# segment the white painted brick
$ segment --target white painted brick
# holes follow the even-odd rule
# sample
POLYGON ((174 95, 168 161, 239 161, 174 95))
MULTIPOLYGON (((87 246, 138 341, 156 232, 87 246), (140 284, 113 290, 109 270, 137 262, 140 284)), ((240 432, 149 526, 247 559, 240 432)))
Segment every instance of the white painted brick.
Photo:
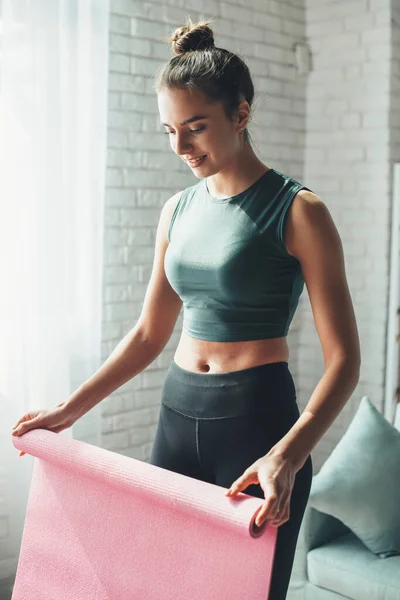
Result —
POLYGON ((136 460, 143 460, 143 454, 142 447, 138 446, 136 447, 131 447, 127 449, 121 449, 120 452, 122 455, 127 456, 136 460))
POLYGON ((112 14, 110 16, 110 27, 109 29, 111 33, 124 34, 129 34, 131 25, 130 24, 130 18, 124 16, 112 14))
POLYGON ((293 53, 292 49, 282 48, 268 44, 255 43, 254 48, 254 56, 257 58, 261 58, 269 61, 270 62, 274 62, 286 64, 290 63, 293 59, 293 53))
POLYGON ((367 60, 376 60, 380 59, 388 61, 390 60, 391 51, 391 47, 389 41, 387 41, 386 44, 381 43, 376 45, 367 46, 367 60))
POLYGON ((125 93, 121 94, 121 107, 123 110, 141 112, 154 114, 157 109, 157 102, 155 96, 150 96, 140 95, 140 91, 136 90, 135 94, 127 94, 125 93))
POLYGON ((362 113, 362 127, 371 129, 382 128, 387 127, 388 123, 388 114, 382 111, 371 111, 362 113))
MULTIPOLYGON (((150 131, 158 134, 164 131, 164 126, 161 126, 159 113, 155 114, 146 114, 142 116, 142 127, 141 131, 145 132, 146 131, 150 131)), ((168 146, 168 137, 165 133, 165 138, 159 138, 160 142, 165 140, 168 146)))
POLYGON ((344 62, 349 60, 350 55, 352 63, 359 63, 368 59, 368 48, 364 47, 357 47, 351 48, 347 47, 339 47, 335 49, 332 48, 330 52, 322 52, 315 57, 314 63, 316 68, 327 68, 333 65, 341 66, 344 62))
POLYGON ((387 0, 369 0, 369 6, 371 11, 376 12, 374 11, 379 11, 379 9, 385 9, 387 10, 390 6, 387 0))
POLYGON ((141 1, 139 0, 111 0, 111 12, 128 16, 129 17, 148 17, 154 20, 157 16, 157 3, 141 1))
MULTIPOLYGON (((127 252, 128 252, 127 248, 121 247, 123 248, 111 248, 107 250, 104 254, 104 265, 116 265, 127 264, 127 252)), ((125 290, 125 297, 121 297, 121 301, 127 300, 127 294, 125 290)))
POLYGON ((374 10, 375 22, 377 26, 386 25, 389 29, 391 22, 390 11, 388 7, 389 3, 385 1, 384 6, 382 10, 377 10, 379 9, 374 10))
POLYGON ((151 436, 151 432, 150 425, 142 428, 136 429, 131 432, 129 436, 130 443, 133 447, 138 446, 142 446, 154 438, 151 436))
POLYGON ((312 49, 316 44, 317 40, 321 39, 325 39, 329 36, 339 35, 343 30, 343 24, 340 20, 334 21, 328 18, 324 18, 324 19, 320 21, 316 21, 310 20, 307 22, 306 31, 307 36, 312 49))
POLYGON ((282 64, 278 65, 272 63, 268 65, 268 72, 270 76, 281 80, 285 82, 293 82, 297 80, 297 71, 291 63, 286 65, 282 64))
POLYGON ((151 189, 137 189, 137 206, 161 206, 165 203, 168 198, 168 194, 163 191, 151 189))
POLYGON ((307 15, 310 22, 315 23, 328 20, 343 22, 345 17, 352 15, 359 16, 368 13, 368 0, 347 0, 344 2, 327 2, 325 1, 320 3, 319 7, 314 7, 308 11, 307 15))
POLYGON ((176 169, 178 165, 181 160, 175 155, 171 152, 170 154, 160 153, 154 153, 152 154, 146 153, 142 155, 143 159, 143 167, 151 169, 176 169))
POLYGON ((236 4, 227 3, 223 2, 219 2, 219 6, 220 14, 223 19, 228 19, 239 22, 239 23, 254 24, 258 25, 257 21, 254 21, 255 14, 251 11, 248 10, 245 6, 241 7, 236 4))
POLYGON ((295 38, 305 38, 306 34, 305 26, 300 24, 298 21, 289 20, 288 18, 284 18, 282 22, 282 29, 283 33, 291 35, 295 38))
POLYGON ((109 72, 109 89, 113 91, 129 92, 130 91, 132 92, 136 90, 134 77, 132 77, 130 73, 115 73, 109 72))
MULTIPOLYGON (((106 171, 106 184, 107 186, 118 187, 122 185, 122 173, 117 169, 108 167, 106 171)), ((110 213, 109 217, 111 217, 112 213, 110 213)), ((109 224, 111 224, 110 221, 109 224)))
POLYGON ((159 210, 150 208, 136 208, 130 209, 126 208, 119 211, 120 216, 119 221, 121 226, 129 225, 137 227, 152 225, 157 225, 157 218, 159 215, 159 210))
POLYGON ((133 151, 129 149, 125 150, 121 149, 109 149, 107 155, 107 164, 111 167, 129 167, 133 168, 142 166, 142 154, 138 151, 133 151))
MULTIPOLYGON (((120 338, 118 337, 122 334, 120 325, 117 323, 103 323, 102 326, 102 338, 104 341, 108 341, 115 338, 120 338)), ((107 293, 107 288, 106 291, 107 293)))
POLYGON ((109 38, 109 48, 110 52, 113 51, 123 53, 129 53, 130 51, 132 42, 130 37, 126 35, 122 35, 115 33, 110 33, 109 38))
POLYGON ((344 17, 344 29, 347 31, 363 31, 371 27, 376 23, 376 19, 374 13, 370 12, 371 13, 367 13, 362 14, 358 14, 350 16, 344 17))
POLYGON ((151 40, 155 40, 160 41, 161 38, 164 38, 169 35, 170 31, 166 24, 161 24, 154 20, 151 21, 138 18, 131 18, 131 36, 137 36, 140 38, 145 38, 151 40))
POLYGON ((102 436, 102 446, 104 449, 108 449, 113 451, 117 451, 119 449, 128 448, 130 444, 129 441, 129 434, 128 430, 123 432, 116 432, 104 434, 102 436))
POLYGON ((353 112, 353 113, 342 114, 340 121, 340 125, 342 129, 357 129, 361 128, 362 124, 362 117, 360 113, 353 112))
MULTIPOLYGON (((153 133, 149 132, 143 133, 137 133, 136 131, 133 133, 129 133, 129 145, 136 148, 140 148, 145 151, 150 150, 160 150, 160 146, 167 143, 164 138, 168 137, 161 132, 163 131, 158 131, 153 133)), ((141 124, 143 123, 143 119, 141 117, 141 124)))
MULTIPOLYGON (((115 303, 109 304, 106 308, 105 316, 107 321, 116 321, 116 322, 129 319, 132 319, 133 310, 131 304, 126 302, 121 302, 119 303, 115 303)), ((112 267, 113 270, 125 268, 117 265, 112 267)), ((106 269, 110 267, 105 266, 106 269)))
MULTIPOLYGON (((136 206, 137 191, 131 189, 113 188, 108 188, 106 192, 106 197, 107 205, 114 208, 119 207, 125 207, 136 206)), ((110 239, 115 239, 120 240, 114 244, 116 245, 120 245, 122 240, 123 239, 127 240, 127 233, 124 233, 121 229, 115 228, 116 229, 109 228, 111 229, 106 231, 106 236, 109 230, 114 237, 110 239), (123 234, 124 238, 121 238, 123 234)))
POLYGON ((131 73, 136 74, 144 75, 148 75, 156 72, 156 69, 160 67, 160 60, 153 58, 146 58, 135 56, 130 57, 131 69, 131 73))
MULTIPOLYGON (((132 280, 134 268, 126 266, 119 266, 121 267, 105 268, 104 271, 104 284, 112 284, 117 283, 117 284, 132 280)), ((110 319, 104 318, 104 322, 109 322, 110 319)), ((103 308, 107 309, 107 306, 103 308)))
POLYGON ((108 109, 112 110, 115 109, 120 109, 120 93, 118 92, 109 92, 108 94, 108 98, 107 102, 108 106, 108 109))
POLYGON ((280 2, 277 0, 273 0, 268 3, 268 10, 275 14, 282 16, 284 20, 288 19, 296 21, 304 26, 306 19, 306 12, 305 3, 298 3, 280 2))
POLYGON ((109 67, 110 71, 115 72, 121 72, 130 73, 130 61, 129 57, 123 54, 116 53, 112 51, 109 56, 109 67))
POLYGON ((362 75, 362 65, 358 64, 352 64, 348 65, 344 65, 343 70, 344 68, 344 73, 345 79, 354 80, 360 80, 360 79, 362 75))
POLYGON ((152 247, 154 247, 155 235, 153 229, 143 227, 139 229, 133 229, 127 230, 128 237, 127 244, 140 244, 144 243, 151 244, 152 247))
MULTIPOLYGON (((107 286, 105 290, 104 295, 105 302, 117 302, 124 301, 128 300, 129 296, 127 288, 125 284, 117 285, 107 286)), ((109 256, 109 254, 114 249, 110 248, 107 252, 106 256, 109 256)), ((114 338, 121 334, 116 334, 112 336, 114 338)), ((118 326, 118 331, 120 331, 122 327, 118 326)), ((110 264, 109 260, 106 264, 110 264)))
POLYGON ((113 130, 114 129, 108 129, 108 148, 128 148, 128 135, 126 131, 122 131, 117 129, 113 130))

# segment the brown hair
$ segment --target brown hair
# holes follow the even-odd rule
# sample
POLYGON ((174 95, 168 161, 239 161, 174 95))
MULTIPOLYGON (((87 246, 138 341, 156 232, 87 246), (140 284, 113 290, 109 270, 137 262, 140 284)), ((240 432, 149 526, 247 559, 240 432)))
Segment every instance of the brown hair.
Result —
MULTIPOLYGON (((209 25, 211 21, 201 20, 194 24, 189 17, 187 24, 176 29, 166 40, 170 44, 173 51, 177 56, 172 57, 159 71, 156 76, 154 88, 157 93, 164 89, 184 88, 201 90, 212 102, 222 102, 227 117, 231 119, 238 108, 240 101, 245 100, 252 106, 254 95, 254 89, 249 69, 241 57, 227 50, 215 46, 213 32, 209 25)), ((250 144, 250 135, 246 127, 244 131, 244 141, 250 144)))

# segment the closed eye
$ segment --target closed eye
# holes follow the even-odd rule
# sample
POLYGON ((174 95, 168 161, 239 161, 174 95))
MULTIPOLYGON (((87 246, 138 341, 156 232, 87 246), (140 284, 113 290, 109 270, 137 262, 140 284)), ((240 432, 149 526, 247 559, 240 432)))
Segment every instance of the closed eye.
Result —
MULTIPOLYGON (((189 131, 193 133, 198 133, 204 130, 206 128, 204 127, 201 128, 193 130, 190 129, 189 131)), ((173 134, 173 132, 167 131, 164 132, 166 135, 173 134)))

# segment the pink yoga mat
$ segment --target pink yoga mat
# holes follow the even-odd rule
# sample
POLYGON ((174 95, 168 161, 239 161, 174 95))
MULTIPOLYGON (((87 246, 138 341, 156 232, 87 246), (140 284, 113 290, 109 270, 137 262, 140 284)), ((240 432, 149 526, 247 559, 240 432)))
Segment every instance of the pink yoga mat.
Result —
POLYGON ((277 528, 267 524, 258 529, 253 522, 265 500, 242 493, 235 498, 224 497, 226 488, 204 482, 43 429, 34 429, 18 438, 12 437, 14 447, 35 457, 13 596, 12 600, 241 600, 267 600, 275 550, 277 528))

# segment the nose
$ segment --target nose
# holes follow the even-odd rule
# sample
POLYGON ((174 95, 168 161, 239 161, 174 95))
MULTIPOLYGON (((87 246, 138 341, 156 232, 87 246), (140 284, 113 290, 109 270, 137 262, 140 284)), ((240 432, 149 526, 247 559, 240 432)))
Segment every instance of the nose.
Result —
POLYGON ((183 133, 182 134, 176 133, 174 137, 175 145, 174 143, 175 149, 175 151, 177 155, 182 155, 187 154, 189 153, 192 146, 191 145, 188 140, 187 136, 183 133))

